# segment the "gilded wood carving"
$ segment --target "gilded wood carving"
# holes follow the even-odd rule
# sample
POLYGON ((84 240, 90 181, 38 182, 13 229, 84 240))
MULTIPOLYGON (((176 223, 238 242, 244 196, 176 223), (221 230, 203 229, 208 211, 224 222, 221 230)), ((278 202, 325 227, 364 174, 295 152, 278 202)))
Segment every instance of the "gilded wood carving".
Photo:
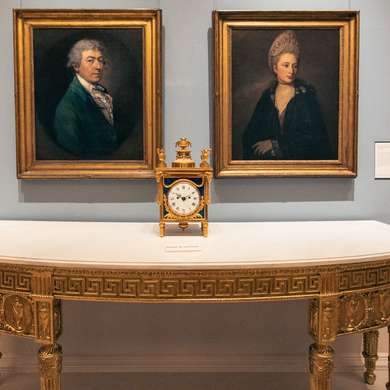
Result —
POLYGON ((61 331, 61 313, 60 300, 70 299, 139 302, 143 301, 158 302, 205 302, 296 299, 303 298, 310 299, 310 332, 314 340, 310 350, 310 376, 311 390, 330 390, 333 361, 332 343, 338 335, 360 332, 364 332, 364 348, 363 353, 366 369, 364 379, 368 384, 375 381, 375 364, 377 357, 377 329, 390 324, 390 280, 389 276, 390 258, 377 261, 342 265, 287 267, 265 269, 187 270, 149 270, 145 269, 127 270, 29 266, 0 264, 0 331, 32 338, 42 344, 39 356, 41 371, 41 390, 60 390, 61 348, 57 341, 61 331))
POLYGON ((53 293, 57 296, 102 298, 137 299, 152 300, 187 299, 206 300, 223 298, 228 299, 285 297, 315 294, 319 292, 319 275, 288 276, 283 274, 277 275, 269 275, 265 272, 261 273, 247 271, 239 272, 196 272, 192 273, 174 272, 162 272, 153 274, 138 272, 124 274, 120 277, 106 276, 97 274, 91 275, 87 272, 80 271, 79 276, 72 276, 76 273, 64 271, 53 275, 53 293))
POLYGON ((363 353, 362 353, 365 363, 366 372, 364 374, 364 379, 367 384, 374 384, 376 377, 375 373, 374 373, 376 365, 376 361, 378 360, 378 353, 377 355, 379 332, 376 330, 370 331, 363 333, 363 353))
POLYGON ((60 374, 62 369, 62 350, 61 346, 57 344, 46 346, 41 347, 38 353, 40 368, 40 374, 41 390, 61 390, 61 378, 60 374))

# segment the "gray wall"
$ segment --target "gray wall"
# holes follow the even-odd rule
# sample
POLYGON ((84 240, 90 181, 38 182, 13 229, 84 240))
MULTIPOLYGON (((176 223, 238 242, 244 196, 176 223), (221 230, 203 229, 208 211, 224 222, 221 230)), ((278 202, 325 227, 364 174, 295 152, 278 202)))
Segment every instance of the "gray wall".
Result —
MULTIPOLYGON (((222 179, 213 181, 210 221, 320 220, 343 219, 376 219, 390 223, 390 181, 374 181, 374 141, 390 140, 390 116, 388 93, 390 89, 389 53, 385 46, 390 32, 390 2, 386 0, 124 0, 0 0, 0 45, 1 49, 0 72, 1 85, 0 92, 0 174, 2 181, 0 196, 0 219, 131 221, 157 221, 157 208, 154 202, 156 184, 152 181, 117 182, 113 181, 20 181, 16 180, 12 29, 12 8, 161 8, 163 13, 163 38, 164 138, 169 160, 173 158, 173 144, 180 136, 188 136, 193 142, 194 152, 210 145, 212 135, 211 66, 211 13, 213 9, 295 10, 361 10, 359 127, 358 132, 358 177, 354 179, 222 179)), ((64 303, 65 329, 62 342, 66 355, 73 356, 134 353, 152 357, 164 355, 232 355, 305 353, 310 340, 306 333, 306 302, 223 305, 137 305, 78 303, 64 303)), ((5 352, 32 355, 36 346, 5 336, 0 347, 5 352)), ((346 353, 359 353, 360 339, 354 335, 337 342, 336 347, 346 353)))

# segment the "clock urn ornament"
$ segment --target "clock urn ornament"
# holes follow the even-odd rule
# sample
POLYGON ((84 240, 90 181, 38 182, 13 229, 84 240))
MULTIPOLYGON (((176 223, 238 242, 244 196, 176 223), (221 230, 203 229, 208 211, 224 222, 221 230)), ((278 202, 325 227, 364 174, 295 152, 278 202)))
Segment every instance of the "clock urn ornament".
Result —
POLYGON ((210 202, 210 183, 212 179, 212 169, 208 161, 210 149, 203 149, 201 152, 201 161, 199 167, 196 167, 191 155, 191 142, 185 138, 181 138, 176 143, 176 158, 171 167, 167 167, 165 152, 162 148, 157 148, 158 162, 156 171, 156 179, 158 187, 157 202, 160 209, 160 237, 164 236, 166 223, 178 223, 179 228, 184 229, 188 228, 190 223, 200 223, 203 236, 207 237, 208 233, 208 205, 210 202))

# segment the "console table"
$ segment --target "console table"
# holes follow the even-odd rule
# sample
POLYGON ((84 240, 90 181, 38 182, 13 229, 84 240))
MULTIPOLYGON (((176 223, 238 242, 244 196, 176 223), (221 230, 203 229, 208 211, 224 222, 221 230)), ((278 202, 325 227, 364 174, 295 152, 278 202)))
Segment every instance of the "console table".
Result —
POLYGON ((363 353, 366 369, 363 377, 368 384, 375 381, 374 369, 377 358, 378 329, 390 324, 390 226, 376 221, 336 221, 240 223, 210 223, 208 238, 201 237, 195 228, 173 235, 176 225, 168 228, 166 237, 160 238, 158 223, 145 223, 0 221, 0 330, 6 333, 32 338, 41 344, 39 351, 41 390, 61 390, 60 380, 62 352, 57 340, 61 332, 61 300, 148 302, 205 302, 310 299, 310 332, 314 341, 309 350, 310 390, 330 390, 334 351, 331 345, 338 335, 363 332, 363 353))

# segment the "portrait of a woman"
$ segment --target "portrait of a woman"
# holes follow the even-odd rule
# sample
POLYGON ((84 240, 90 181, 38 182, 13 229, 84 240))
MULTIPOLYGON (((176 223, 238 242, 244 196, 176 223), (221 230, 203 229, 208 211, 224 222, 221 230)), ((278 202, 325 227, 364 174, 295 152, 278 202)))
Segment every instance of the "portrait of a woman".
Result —
POLYGON ((300 46, 294 31, 288 30, 279 33, 271 44, 268 53, 268 66, 275 78, 269 87, 263 90, 248 123, 245 128, 242 137, 242 151, 244 160, 328 160, 334 158, 322 111, 315 88, 306 81, 297 77, 299 69, 301 53, 300 46))

